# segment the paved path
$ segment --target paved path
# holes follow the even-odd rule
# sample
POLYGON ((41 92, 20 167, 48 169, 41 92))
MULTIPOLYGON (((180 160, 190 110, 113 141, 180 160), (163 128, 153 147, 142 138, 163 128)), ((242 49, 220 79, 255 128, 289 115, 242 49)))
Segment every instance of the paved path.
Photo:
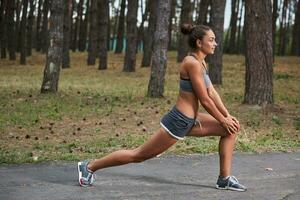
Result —
POLYGON ((218 172, 218 155, 163 156, 137 164, 131 164, 119 167, 109 168, 96 172, 96 182, 94 186, 90 188, 83 188, 78 186, 77 179, 77 164, 74 162, 51 162, 35 164, 9 165, 0 165, 0 200, 20 199, 25 200, 75 200, 83 199, 114 200, 135 200, 139 199, 154 200, 178 200, 223 199, 235 199, 244 200, 251 199, 260 200, 287 199, 300 200, 300 153, 268 153, 264 154, 235 154, 233 164, 233 174, 239 178, 240 182, 248 186, 248 192, 219 191, 214 188, 218 172), (273 171, 265 170, 272 167, 273 171))

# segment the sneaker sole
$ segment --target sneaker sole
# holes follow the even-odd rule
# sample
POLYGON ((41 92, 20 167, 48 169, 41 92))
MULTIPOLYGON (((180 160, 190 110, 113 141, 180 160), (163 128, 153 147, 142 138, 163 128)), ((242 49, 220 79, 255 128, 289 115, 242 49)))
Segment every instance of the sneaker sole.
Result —
POLYGON ((217 185, 216 184, 216 189, 223 190, 230 190, 235 191, 244 192, 248 189, 240 189, 226 186, 224 189, 224 187, 220 187, 217 185))

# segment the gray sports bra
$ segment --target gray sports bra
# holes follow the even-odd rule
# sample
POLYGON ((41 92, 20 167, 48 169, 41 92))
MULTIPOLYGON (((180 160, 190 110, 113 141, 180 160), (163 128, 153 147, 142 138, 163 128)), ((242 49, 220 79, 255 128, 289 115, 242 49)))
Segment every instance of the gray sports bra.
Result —
MULTIPOLYGON (((180 90, 188 92, 194 92, 192 84, 190 79, 185 79, 181 77, 180 78, 180 90)), ((205 82, 206 88, 209 88, 210 84, 211 86, 211 81, 208 74, 207 70, 205 68, 205 73, 203 74, 203 78, 205 82)), ((198 59, 192 54, 189 55, 192 56, 198 61, 198 59)), ((202 66, 202 63, 201 64, 202 66)))

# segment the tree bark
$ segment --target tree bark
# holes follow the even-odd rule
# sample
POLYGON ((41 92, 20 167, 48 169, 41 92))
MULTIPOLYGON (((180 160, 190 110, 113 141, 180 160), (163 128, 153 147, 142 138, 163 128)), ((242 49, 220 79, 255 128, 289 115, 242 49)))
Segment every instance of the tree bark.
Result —
POLYGON ((22 30, 22 34, 20 36, 20 64, 22 65, 26 65, 26 55, 27 57, 26 48, 26 35, 27 31, 26 30, 27 23, 27 19, 28 1, 30 0, 24 0, 23 3, 22 17, 21 22, 20 30, 22 30))
POLYGON ((229 47, 228 51, 229 49, 228 53, 236 53, 236 36, 237 26, 238 8, 239 8, 237 4, 238 4, 239 0, 232 0, 231 4, 231 12, 230 29, 229 47))
POLYGON ((275 50, 275 46, 276 30, 276 23, 278 16, 278 0, 273 0, 273 4, 272 19, 272 32, 273 48, 273 61, 274 63, 275 50))
POLYGON ((63 32, 63 39, 62 62, 62 68, 70 68, 70 56, 69 52, 70 44, 70 36, 69 38, 70 32, 70 19, 72 7, 72 0, 63 0, 64 2, 64 14, 63 21, 64 19, 63 32))
POLYGON ((287 10, 288 0, 283 0, 282 9, 282 13, 280 25, 280 30, 279 41, 279 45, 278 54, 282 56, 285 54, 285 49, 286 33, 286 16, 287 10))
POLYGON ((176 12, 177 1, 175 0, 171 0, 171 8, 170 12, 168 33, 169 34, 168 39, 169 37, 168 44, 168 50, 175 50, 175 49, 172 45, 172 40, 173 24, 173 20, 175 16, 176 12))
POLYGON ((107 69, 107 54, 108 48, 107 43, 108 37, 107 32, 109 24, 109 1, 107 0, 98 0, 98 5, 99 11, 98 15, 99 23, 99 42, 100 46, 99 53, 99 64, 98 68, 99 70, 103 70, 107 69))
POLYGON ((6 6, 6 1, 8 0, 3 0, 1 1, 0 10, 0 43, 1 59, 7 58, 6 57, 6 45, 7 41, 6 36, 6 20, 4 13, 6 6))
POLYGON ((79 34, 78 49, 78 50, 82 52, 86 50, 86 45, 87 29, 88 21, 87 21, 89 17, 89 0, 87 0, 86 3, 86 9, 84 15, 84 19, 81 18, 79 34))
POLYGON ((246 1, 242 0, 239 13, 238 24, 238 29, 237 44, 237 50, 238 54, 242 53, 244 52, 243 47, 244 47, 242 37, 243 34, 241 33, 243 32, 242 25, 242 19, 244 8, 244 2, 246 1))
POLYGON ((208 8, 210 4, 210 0, 201 0, 200 2, 199 9, 199 13, 197 21, 197 24, 200 24, 198 25, 202 24, 206 25, 208 24, 207 20, 208 8))
POLYGON ((7 41, 7 45, 9 54, 9 59, 12 60, 16 60, 16 43, 15 36, 16 36, 14 19, 15 5, 15 0, 7 0, 5 17, 7 21, 7 33, 6 31, 7 37, 6 36, 7 41))
POLYGON ((300 1, 298 0, 295 17, 293 28, 292 46, 292 55, 300 56, 300 36, 299 38, 300 32, 300 1))
POLYGON ((170 10, 171 4, 171 0, 158 0, 158 11, 156 21, 156 28, 154 36, 153 49, 153 58, 150 78, 148 86, 148 97, 163 97, 164 89, 165 73, 167 65, 167 59, 168 37, 168 30, 170 10))
POLYGON ((272 76, 273 72, 272 63, 272 44, 272 11, 271 0, 258 1, 252 0, 246 0, 246 5, 245 9, 246 14, 245 19, 246 49, 245 63, 246 65, 245 92, 244 103, 261 105, 267 103, 273 103, 273 87, 272 76))
POLYGON ((34 0, 29 0, 30 2, 30 9, 29 13, 27 26, 26 31, 27 31, 26 40, 26 52, 27 56, 31 56, 32 54, 32 45, 33 41, 32 38, 33 28, 34 18, 35 2, 34 0))
POLYGON ((89 34, 89 38, 88 53, 87 65, 95 65, 97 53, 98 35, 98 31, 97 26, 98 28, 97 13, 98 8, 97 10, 98 5, 97 4, 97 0, 91 0, 90 16, 89 20, 90 20, 89 34))
POLYGON ((41 43, 42 53, 46 53, 48 49, 49 43, 48 26, 48 17, 50 0, 44 0, 43 13, 42 32, 41 30, 41 43))
POLYGON ((124 64, 123 71, 126 72, 133 72, 135 71, 136 59, 136 51, 137 31, 137 18, 138 4, 138 0, 132 0, 128 1, 128 7, 126 23, 127 24, 126 31, 126 50, 124 64))
POLYGON ((62 59, 63 37, 63 21, 64 11, 63 0, 52 0, 50 10, 51 14, 50 18, 49 37, 50 43, 46 59, 46 63, 44 73, 43 82, 41 88, 41 93, 53 92, 57 92, 58 88, 59 79, 61 63, 62 59))
MULTIPOLYGON (((182 0, 181 12, 180 17, 180 26, 183 24, 188 23, 192 23, 192 5, 191 0, 182 0)), ((189 50, 189 47, 187 42, 187 38, 188 36, 181 34, 179 34, 178 52, 177 57, 177 62, 181 62, 183 59, 187 54, 189 50)))
POLYGON ((158 1, 152 1, 150 0, 149 5, 149 16, 148 27, 145 32, 144 45, 143 52, 143 56, 142 60, 141 67, 149 67, 151 64, 152 55, 153 47, 153 40, 155 29, 157 15, 157 11, 158 1))
POLYGON ((42 42, 41 39, 42 39, 41 34, 41 24, 42 12, 42 8, 43 0, 39 0, 38 3, 38 11, 37 15, 36 30, 36 38, 35 47, 37 52, 41 51, 42 42))
POLYGON ((121 8, 119 17, 118 22, 118 28, 117 37, 115 53, 121 53, 123 50, 123 46, 124 32, 125 16, 125 10, 126 4, 126 0, 121 0, 121 8))
POLYGON ((142 20, 138 29, 138 33, 137 46, 137 53, 141 48, 140 44, 142 43, 144 36, 145 31, 144 28, 144 24, 147 19, 149 11, 149 2, 151 1, 147 0, 145 4, 146 4, 144 14, 143 11, 143 0, 141 0, 141 8, 142 20))
POLYGON ((21 0, 16 0, 16 7, 15 11, 16 9, 15 18, 16 18, 15 23, 15 34, 16 32, 15 36, 17 37, 15 37, 16 45, 16 52, 20 52, 20 43, 21 43, 20 39, 21 35, 20 22, 20 16, 22 4, 21 0))
POLYGON ((218 45, 213 55, 210 56, 209 61, 209 73, 211 80, 213 84, 222 84, 222 64, 223 48, 223 44, 224 20, 225 4, 225 0, 220 1, 216 0, 212 0, 211 3, 211 27, 214 32, 216 37, 216 41, 218 45))

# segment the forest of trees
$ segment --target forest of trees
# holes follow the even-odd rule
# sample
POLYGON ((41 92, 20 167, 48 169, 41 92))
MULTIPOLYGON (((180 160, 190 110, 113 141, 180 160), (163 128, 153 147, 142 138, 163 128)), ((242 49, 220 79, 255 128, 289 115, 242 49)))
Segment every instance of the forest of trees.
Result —
POLYGON ((73 67, 69 53, 78 51, 82 52, 87 51, 86 65, 95 65, 99 59, 98 70, 107 70, 107 54, 110 50, 116 54, 125 53, 123 71, 128 72, 134 72, 136 67, 136 52, 143 53, 141 67, 152 67, 150 84, 156 84, 157 86, 149 85, 149 90, 157 87, 156 92, 148 90, 148 96, 162 96, 164 75, 165 59, 160 57, 168 50, 178 51, 177 61, 180 62, 187 53, 188 49, 185 36, 179 33, 179 28, 182 23, 205 24, 211 26, 215 33, 219 46, 214 55, 208 58, 212 82, 216 84, 222 84, 222 54, 241 54, 246 56, 246 86, 245 102, 260 104, 265 101, 272 103, 272 68, 272 64, 275 55, 281 56, 288 55, 300 56, 300 5, 299 0, 268 0, 260 2, 252 0, 233 0, 229 1, 231 5, 230 26, 224 30, 224 17, 226 0, 170 0, 166 1, 154 0, 0 0, 0 53, 1 59, 16 60, 19 53, 20 64, 25 65, 27 57, 32 55, 33 51, 47 55, 42 91, 57 91, 57 84, 48 82, 52 80, 58 81, 60 67, 65 68, 73 67), (252 87, 251 74, 247 74, 254 64, 259 69, 266 67, 269 74, 258 80, 269 79, 268 83, 260 82, 270 89, 259 91, 270 95, 257 95, 252 99, 249 88, 258 87, 258 83, 252 87), (267 59, 254 59, 253 53, 260 55, 259 50, 266 52, 267 59), (163 76, 152 77, 158 72, 163 74, 163 76), (151 56, 156 53, 158 56, 151 56))

